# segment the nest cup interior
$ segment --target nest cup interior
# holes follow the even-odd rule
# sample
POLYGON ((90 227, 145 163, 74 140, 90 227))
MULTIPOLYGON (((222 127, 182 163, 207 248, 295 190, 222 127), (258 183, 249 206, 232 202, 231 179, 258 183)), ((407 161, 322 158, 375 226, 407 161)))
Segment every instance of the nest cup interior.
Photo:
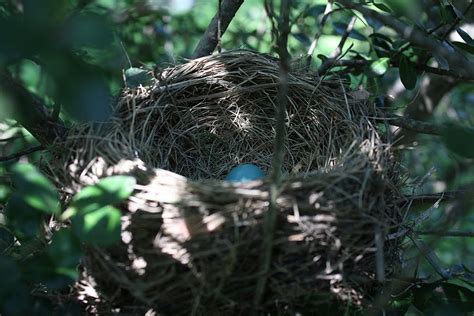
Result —
MULTIPOLYGON (((117 108, 115 123, 106 138, 112 138, 117 141, 107 146, 119 146, 108 155, 113 162, 124 158, 124 149, 131 154, 130 150, 149 165, 175 172, 194 180, 214 178, 221 179, 238 163, 254 163, 266 171, 270 169, 274 151, 275 119, 279 86, 279 65, 276 59, 268 55, 238 50, 190 61, 184 64, 164 70, 152 87, 126 90, 117 108), (125 143, 130 149, 124 148, 125 143)), ((369 109, 365 101, 353 97, 340 79, 322 79, 307 71, 290 73, 288 83, 289 87, 286 123, 287 136, 285 147, 285 159, 282 172, 286 174, 304 174, 334 166, 354 143, 372 137, 375 131, 368 118, 369 109)))

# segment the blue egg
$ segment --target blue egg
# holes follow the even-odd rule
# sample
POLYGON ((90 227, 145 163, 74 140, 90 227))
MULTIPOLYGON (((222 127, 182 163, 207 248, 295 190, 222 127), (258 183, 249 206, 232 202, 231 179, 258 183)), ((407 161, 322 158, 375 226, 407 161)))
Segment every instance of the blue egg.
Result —
POLYGON ((225 180, 232 182, 246 182, 256 180, 264 179, 266 176, 263 170, 257 166, 253 164, 242 164, 233 168, 230 172, 226 177, 225 180))

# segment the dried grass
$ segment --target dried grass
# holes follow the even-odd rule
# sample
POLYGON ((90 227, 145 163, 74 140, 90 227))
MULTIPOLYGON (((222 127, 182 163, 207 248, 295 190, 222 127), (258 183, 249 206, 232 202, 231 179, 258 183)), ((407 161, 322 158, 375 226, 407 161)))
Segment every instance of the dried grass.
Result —
MULTIPOLYGON (((85 267, 89 275, 96 279, 103 296, 99 309, 144 305, 162 314, 244 314, 250 311, 258 273, 258 262, 261 249, 263 217, 268 207, 268 180, 235 186, 220 180, 238 163, 253 162, 268 171, 272 162, 276 100, 279 74, 278 61, 272 57, 248 51, 238 50, 198 59, 164 70, 152 86, 125 90, 111 122, 95 127, 88 125, 75 127, 66 143, 68 154, 64 156, 65 172, 52 168, 53 175, 73 192, 110 174, 132 174, 139 180, 134 194, 124 206, 122 244, 112 249, 90 248, 85 267)), ((292 71, 290 75, 286 125, 288 137, 283 171, 285 178, 278 204, 280 208, 268 289, 260 311, 305 311, 333 300, 360 304, 369 299, 374 286, 376 268, 374 230, 393 231, 399 226, 400 183, 396 163, 370 118, 378 113, 363 99, 359 99, 337 78, 323 80, 308 71, 292 71)), ((393 262, 398 245, 387 242, 384 249, 385 262, 393 262)))

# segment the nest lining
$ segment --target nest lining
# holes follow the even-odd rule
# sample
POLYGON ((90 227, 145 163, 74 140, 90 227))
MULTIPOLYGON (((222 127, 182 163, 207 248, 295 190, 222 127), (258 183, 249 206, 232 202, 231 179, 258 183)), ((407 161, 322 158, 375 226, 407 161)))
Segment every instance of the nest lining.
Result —
MULTIPOLYGON (((132 159, 138 157, 152 166, 172 171, 194 180, 222 178, 237 164, 247 162, 255 163, 268 172, 273 158, 275 113, 279 73, 277 60, 272 57, 248 51, 234 51, 192 61, 163 71, 153 87, 126 90, 116 109, 117 114, 108 126, 103 126, 101 132, 91 131, 90 125, 80 126, 71 133, 77 139, 80 146, 68 144, 69 148, 78 148, 76 155, 78 165, 83 165, 100 155, 109 165, 125 158, 132 159)), ((316 170, 329 169, 352 147, 356 150, 361 139, 380 138, 368 117, 374 111, 365 100, 356 99, 348 91, 345 83, 338 79, 322 79, 309 72, 289 74, 289 90, 286 122, 287 136, 283 173, 289 175, 310 173, 316 170)))
MULTIPOLYGON (((125 90, 111 121, 98 127, 83 125, 75 126, 64 146, 69 153, 62 156, 65 172, 51 167, 52 175, 71 192, 111 174, 131 174, 139 180, 134 194, 123 207, 122 244, 114 249, 91 249, 86 263, 87 273, 98 281, 106 298, 99 308, 110 309, 118 304, 145 305, 163 314, 205 313, 214 308, 220 312, 244 313, 250 310, 258 272, 258 261, 261 248, 263 217, 268 208, 268 181, 236 186, 220 181, 237 163, 253 162, 268 171, 272 163, 276 101, 279 84, 279 61, 268 55, 239 50, 198 59, 164 70, 157 78, 153 86, 125 90), (120 294, 112 296, 118 287, 120 294)), ((396 164, 370 118, 377 113, 365 99, 359 99, 337 78, 322 79, 307 71, 289 73, 289 90, 286 122, 287 134, 283 171, 286 176, 278 203, 280 209, 267 296, 260 309, 267 311, 289 308, 296 312, 334 299, 360 304, 369 297, 375 281, 374 228, 387 232, 399 226, 400 182, 396 164)), ((397 243, 385 244, 384 255, 388 263, 396 255, 397 243)))

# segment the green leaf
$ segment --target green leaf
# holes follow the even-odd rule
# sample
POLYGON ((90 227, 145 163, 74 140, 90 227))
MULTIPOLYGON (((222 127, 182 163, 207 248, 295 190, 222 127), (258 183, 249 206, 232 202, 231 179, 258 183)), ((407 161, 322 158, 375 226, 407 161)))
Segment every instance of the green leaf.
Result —
POLYGON ((372 18, 368 16, 364 16, 365 19, 368 24, 372 27, 375 32, 384 26, 384 24, 378 20, 374 18, 372 18))
POLYGON ((306 46, 310 46, 311 44, 311 40, 306 34, 302 33, 292 33, 293 37, 306 46))
MULTIPOLYGON (((348 24, 346 23, 336 22, 331 23, 333 24, 334 29, 338 35, 343 35, 346 31, 348 24)), ((349 37, 359 40, 364 41, 368 40, 367 39, 365 36, 356 30, 353 29, 349 34, 349 37)))
POLYGON ((66 271, 66 276, 67 275, 73 278, 77 278, 77 273, 76 269, 82 256, 82 251, 81 246, 79 241, 73 233, 68 229, 62 229, 54 233, 51 243, 48 245, 47 252, 49 256, 55 264, 57 272, 61 271, 61 274, 66 271))
POLYGON ((464 157, 474 159, 474 147, 472 141, 474 138, 474 129, 456 125, 451 124, 443 131, 442 138, 447 147, 452 151, 457 154, 464 157))
POLYGON ((423 311, 430 307, 432 301, 436 299, 436 296, 434 290, 437 286, 437 284, 425 284, 413 290, 414 297, 412 302, 415 307, 421 311, 423 311))
POLYGON ((41 213, 36 210, 26 203, 22 195, 18 192, 14 192, 10 198, 5 209, 6 220, 8 226, 15 234, 20 240, 34 237, 38 232, 40 227, 41 219, 41 213))
POLYGON ((378 76, 381 76, 388 70, 390 62, 390 58, 386 57, 381 57, 383 58, 380 58, 371 63, 370 68, 370 72, 378 76))
POLYGON ((406 89, 411 90, 415 87, 417 80, 417 73, 415 69, 415 65, 409 61, 406 57, 402 55, 400 59, 399 71, 400 75, 401 82, 402 82, 406 89))
POLYGON ((12 169, 13 174, 12 177, 13 183, 17 190, 28 205, 45 213, 52 214, 57 214, 59 211, 59 199, 57 191, 52 184, 37 168, 30 164, 24 163, 17 163, 12 169))
POLYGON ((439 5, 441 19, 443 23, 450 23, 454 21, 456 17, 456 13, 451 5, 441 5, 440 7, 439 5))
POLYGON ((105 206, 119 203, 127 198, 132 194, 136 182, 135 178, 128 176, 113 176, 100 180, 97 184, 83 188, 81 191, 74 196, 71 206, 76 212, 85 213, 92 212, 105 206))
POLYGON ((15 239, 14 235, 5 227, 0 226, 0 253, 2 253, 7 249, 14 243, 15 239))
POLYGON ((0 278, 1 282, 0 291, 0 299, 8 292, 19 282, 21 281, 21 275, 18 266, 15 261, 6 256, 0 255, 0 278))
POLYGON ((442 287, 446 295, 450 302, 457 303, 465 303, 470 302, 474 303, 474 292, 470 290, 466 287, 455 284, 447 283, 443 283, 442 287))
POLYGON ((374 32, 375 33, 370 34, 369 37, 369 38, 374 39, 372 38, 377 38, 385 42, 389 45, 392 45, 393 41, 391 38, 383 34, 374 32))
POLYGON ((382 11, 389 13, 393 12, 392 11, 388 6, 383 3, 375 3, 375 2, 372 4, 382 11))
POLYGON ((72 226, 73 230, 80 240, 91 243, 96 245, 105 246, 111 245, 116 243, 120 240, 121 224, 121 211, 112 206, 106 206, 92 212, 77 215, 72 218, 72 226))
POLYGON ((143 86, 147 86, 151 84, 153 80, 151 79, 153 78, 149 71, 143 69, 132 67, 130 68, 129 68, 124 71, 125 81, 126 86, 130 88, 136 88, 140 86, 141 85, 143 86))
POLYGON ((76 279, 77 274, 70 270, 69 273, 64 273, 62 267, 58 268, 50 256, 46 253, 41 253, 41 254, 33 256, 24 261, 21 266, 24 278, 33 283, 41 283, 51 290, 58 290, 63 289, 73 284, 76 279))
POLYGON ((455 41, 457 42, 452 42, 453 45, 462 50, 470 54, 474 54, 474 45, 470 45, 463 42, 459 42, 455 41))
POLYGON ((457 27, 456 30, 457 32, 465 42, 466 44, 470 45, 474 45, 474 42, 470 35, 459 27, 457 27))
POLYGON ((433 52, 432 54, 435 59, 439 65, 440 68, 448 70, 450 69, 449 64, 445 57, 439 54, 433 52))
POLYGON ((413 1, 409 0, 384 0, 386 1, 382 1, 386 4, 386 6, 390 8, 391 11, 386 11, 393 15, 398 16, 402 16, 406 15, 409 10, 414 8, 415 7, 413 1))
POLYGON ((317 56, 320 60, 324 62, 324 61, 328 59, 328 57, 326 55, 322 54, 317 54, 317 56))
POLYGON ((109 48, 113 45, 113 40, 114 36, 112 27, 108 24, 103 16, 98 15, 91 13, 85 13, 74 15, 66 22, 63 32, 64 34, 63 39, 74 48, 87 47, 102 49, 109 48))

